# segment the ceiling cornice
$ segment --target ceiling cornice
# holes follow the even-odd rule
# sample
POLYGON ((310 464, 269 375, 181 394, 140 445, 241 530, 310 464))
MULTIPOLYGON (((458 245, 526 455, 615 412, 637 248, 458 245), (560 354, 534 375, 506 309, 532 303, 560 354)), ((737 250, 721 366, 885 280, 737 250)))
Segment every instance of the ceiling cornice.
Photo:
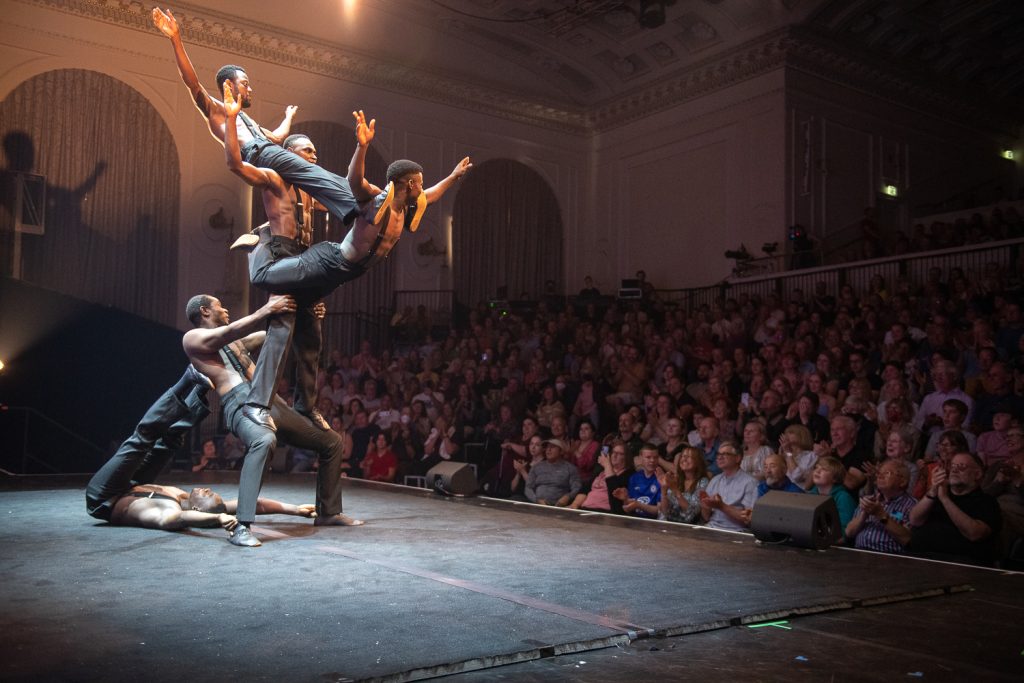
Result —
MULTIPOLYGON (((507 92, 353 51, 298 33, 180 2, 176 14, 186 43, 289 67, 496 117, 583 136, 620 127, 650 115, 781 68, 796 69, 947 120, 1008 134, 1014 127, 1010 117, 973 104, 971 98, 917 75, 901 74, 890 66, 850 51, 810 30, 787 26, 685 68, 659 81, 610 98, 586 110, 519 97, 507 92)), ((157 35, 150 18, 150 6, 136 0, 18 0, 25 3, 157 35)))

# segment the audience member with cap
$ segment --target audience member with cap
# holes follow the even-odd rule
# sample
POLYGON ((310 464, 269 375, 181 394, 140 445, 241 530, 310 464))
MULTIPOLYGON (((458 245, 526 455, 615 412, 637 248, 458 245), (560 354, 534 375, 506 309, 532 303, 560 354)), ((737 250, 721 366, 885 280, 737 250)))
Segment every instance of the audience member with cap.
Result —
POLYGON ((568 506, 581 489, 581 483, 576 466, 563 458, 568 446, 561 439, 548 439, 543 442, 545 459, 538 462, 531 468, 526 478, 525 495, 529 501, 543 505, 551 505, 561 507, 568 506))

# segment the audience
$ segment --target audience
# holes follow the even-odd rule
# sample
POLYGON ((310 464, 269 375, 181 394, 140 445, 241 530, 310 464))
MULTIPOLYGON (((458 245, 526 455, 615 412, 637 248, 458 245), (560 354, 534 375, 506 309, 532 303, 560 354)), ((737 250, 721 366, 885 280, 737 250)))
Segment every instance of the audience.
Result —
MULTIPOLYGON (((478 305, 445 337, 430 338, 428 329, 409 327, 393 349, 375 349, 366 342, 352 358, 332 349, 319 395, 325 415, 350 439, 349 477, 373 470, 370 444, 383 432, 397 461, 397 477, 419 472, 444 459, 475 461, 486 496, 525 495, 525 482, 540 461, 542 439, 565 441, 559 461, 574 468, 581 487, 566 503, 579 508, 700 523, 701 459, 709 478, 736 457, 736 471, 764 480, 764 489, 796 485, 836 497, 847 527, 856 508, 850 539, 896 553, 904 520, 887 507, 905 467, 907 495, 924 495, 935 488, 935 471, 949 469, 953 455, 977 451, 1000 498, 1019 493, 1007 468, 994 467, 1020 457, 1020 421, 1024 407, 1024 325, 1019 304, 1024 280, 1015 270, 989 263, 975 273, 933 267, 920 283, 903 274, 888 281, 876 273, 867 285, 850 282, 832 290, 823 278, 808 292, 726 295, 708 304, 675 307, 655 294, 635 302, 593 297, 575 302, 549 297, 532 309, 507 310, 478 305), (646 491, 629 489, 629 472, 643 449, 637 481, 646 491), (879 489, 855 506, 856 494, 875 477, 879 489), (819 457, 828 471, 815 472, 819 457)), ((751 505, 712 490, 705 507, 712 526, 742 527, 751 505)), ((916 236, 921 245, 931 244, 937 234, 925 226, 916 236)), ((734 473, 717 478, 716 488, 737 480, 734 473)))

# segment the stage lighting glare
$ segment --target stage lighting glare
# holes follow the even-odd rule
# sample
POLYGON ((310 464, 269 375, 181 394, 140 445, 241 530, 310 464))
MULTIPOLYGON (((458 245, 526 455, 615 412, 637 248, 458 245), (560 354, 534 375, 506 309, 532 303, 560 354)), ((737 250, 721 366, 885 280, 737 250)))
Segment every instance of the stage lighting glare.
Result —
POLYGON ((1015 160, 1015 155, 1014 150, 1010 149, 1006 149, 1001 152, 1002 158, 1009 160, 1015 160))
POLYGON ((883 191, 884 194, 890 197, 897 197, 899 193, 898 188, 894 185, 889 184, 884 186, 883 191))
POLYGON ((0 372, 4 371, 5 365, 1 359, 0 362, 0 372))

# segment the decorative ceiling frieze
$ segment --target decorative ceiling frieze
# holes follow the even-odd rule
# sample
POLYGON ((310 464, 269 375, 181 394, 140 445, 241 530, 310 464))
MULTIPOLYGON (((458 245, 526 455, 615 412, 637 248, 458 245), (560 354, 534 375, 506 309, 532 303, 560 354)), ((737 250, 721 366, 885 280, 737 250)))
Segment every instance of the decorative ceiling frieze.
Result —
MULTIPOLYGON (((619 81, 615 88, 602 84, 612 94, 587 107, 551 102, 526 94, 517 94, 486 84, 362 52, 301 33, 179 2, 175 11, 186 43, 252 59, 257 59, 343 81, 360 84, 479 113, 582 136, 627 125, 645 117, 779 69, 797 69, 948 120, 1007 132, 1013 123, 996 109, 979 106, 962 92, 924 74, 904 74, 869 54, 860 54, 836 42, 818 26, 786 26, 738 45, 720 47, 715 29, 686 14, 669 28, 674 33, 687 29, 669 42, 655 42, 641 54, 604 54, 609 79, 619 81), (630 86, 631 75, 654 68, 664 71, 656 80, 630 86), (692 52, 699 43, 708 56, 695 63, 692 52), (689 61, 681 58, 680 51, 687 52, 689 61)), ((151 5, 135 0, 17 0, 22 3, 158 35, 150 22, 151 5)), ((585 86, 586 76, 554 58, 516 55, 515 59, 555 73, 568 83, 575 79, 585 86)), ((562 40, 572 49, 579 49, 580 34, 569 31, 562 40)), ((475 32, 477 47, 484 32, 475 32)))

